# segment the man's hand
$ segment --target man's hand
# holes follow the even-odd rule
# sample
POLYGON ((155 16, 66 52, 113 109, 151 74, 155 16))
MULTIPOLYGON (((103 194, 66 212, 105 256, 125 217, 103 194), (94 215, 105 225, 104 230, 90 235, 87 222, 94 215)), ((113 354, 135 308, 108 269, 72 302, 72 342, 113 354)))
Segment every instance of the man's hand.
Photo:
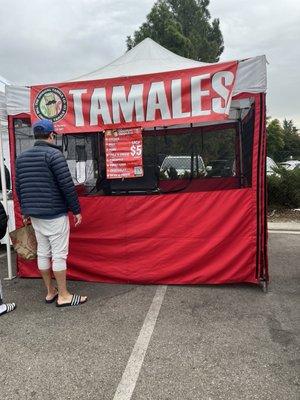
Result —
POLYGON ((30 217, 28 216, 22 215, 23 224, 25 225, 29 224, 30 220, 30 217))
POLYGON ((76 214, 78 215, 74 215, 74 219, 75 227, 76 227, 81 224, 82 220, 82 215, 80 214, 76 214))

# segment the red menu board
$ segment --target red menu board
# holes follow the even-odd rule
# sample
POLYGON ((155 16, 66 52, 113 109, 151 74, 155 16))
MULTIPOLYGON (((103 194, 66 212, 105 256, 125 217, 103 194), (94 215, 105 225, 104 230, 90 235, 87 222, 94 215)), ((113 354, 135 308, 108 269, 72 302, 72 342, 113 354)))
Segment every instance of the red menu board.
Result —
POLYGON ((107 178, 112 179, 129 178, 142 177, 144 173, 143 169, 142 150, 142 135, 141 128, 133 128, 131 129, 109 130, 105 131, 106 170, 107 178))

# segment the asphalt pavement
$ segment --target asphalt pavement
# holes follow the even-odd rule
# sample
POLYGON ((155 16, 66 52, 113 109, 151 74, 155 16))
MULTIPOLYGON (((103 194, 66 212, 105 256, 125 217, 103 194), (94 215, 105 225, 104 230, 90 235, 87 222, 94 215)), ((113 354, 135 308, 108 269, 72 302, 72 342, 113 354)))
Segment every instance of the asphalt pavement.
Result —
MULTIPOLYGON (((70 290, 89 296, 88 304, 72 309, 61 309, 43 303, 44 293, 40 279, 16 279, 12 281, 2 281, 6 300, 15 302, 19 305, 15 312, 0 318, 0 400, 40 399, 45 400, 87 399, 100 400, 194 400, 246 400, 250 399, 279 400, 298 400, 300 395, 299 388, 299 331, 300 323, 299 280, 300 238, 298 234, 274 233, 270 232, 269 256, 271 281, 269 292, 265 295, 257 286, 241 285, 215 286, 168 286, 164 294, 157 300, 157 286, 113 285, 78 282, 70 282, 70 290), (131 395, 119 384, 123 382, 131 384, 131 395), (155 306, 157 313, 154 317, 155 306)), ((0 267, 2 278, 6 275, 5 270, 6 260, 3 256, 0 267)))

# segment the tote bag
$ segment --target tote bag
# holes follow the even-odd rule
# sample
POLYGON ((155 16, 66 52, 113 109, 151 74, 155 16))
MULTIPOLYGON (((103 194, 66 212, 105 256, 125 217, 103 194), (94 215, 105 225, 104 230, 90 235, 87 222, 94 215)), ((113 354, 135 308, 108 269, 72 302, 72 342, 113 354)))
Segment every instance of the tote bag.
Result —
POLYGON ((37 258, 37 243, 35 233, 32 225, 26 225, 11 232, 10 233, 10 237, 14 248, 18 255, 22 258, 26 260, 32 260, 37 258))

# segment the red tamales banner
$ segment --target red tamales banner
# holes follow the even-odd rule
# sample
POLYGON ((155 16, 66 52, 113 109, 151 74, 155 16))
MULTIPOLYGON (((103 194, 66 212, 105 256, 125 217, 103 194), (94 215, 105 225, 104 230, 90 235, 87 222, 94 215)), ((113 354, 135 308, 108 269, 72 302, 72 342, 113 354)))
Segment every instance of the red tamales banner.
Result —
POLYGON ((142 144, 142 133, 140 128, 132 128, 134 129, 112 130, 105 131, 105 141, 106 163, 106 172, 108 180, 109 179, 128 178, 143 177, 142 144))
POLYGON ((32 122, 44 118, 51 119, 55 124, 56 131, 60 133, 93 132, 116 128, 149 127, 208 121, 215 121, 224 120, 228 116, 237 68, 237 61, 217 64, 197 68, 147 75, 142 75, 101 80, 62 83, 50 85, 35 86, 31 87, 31 110, 32 122))

